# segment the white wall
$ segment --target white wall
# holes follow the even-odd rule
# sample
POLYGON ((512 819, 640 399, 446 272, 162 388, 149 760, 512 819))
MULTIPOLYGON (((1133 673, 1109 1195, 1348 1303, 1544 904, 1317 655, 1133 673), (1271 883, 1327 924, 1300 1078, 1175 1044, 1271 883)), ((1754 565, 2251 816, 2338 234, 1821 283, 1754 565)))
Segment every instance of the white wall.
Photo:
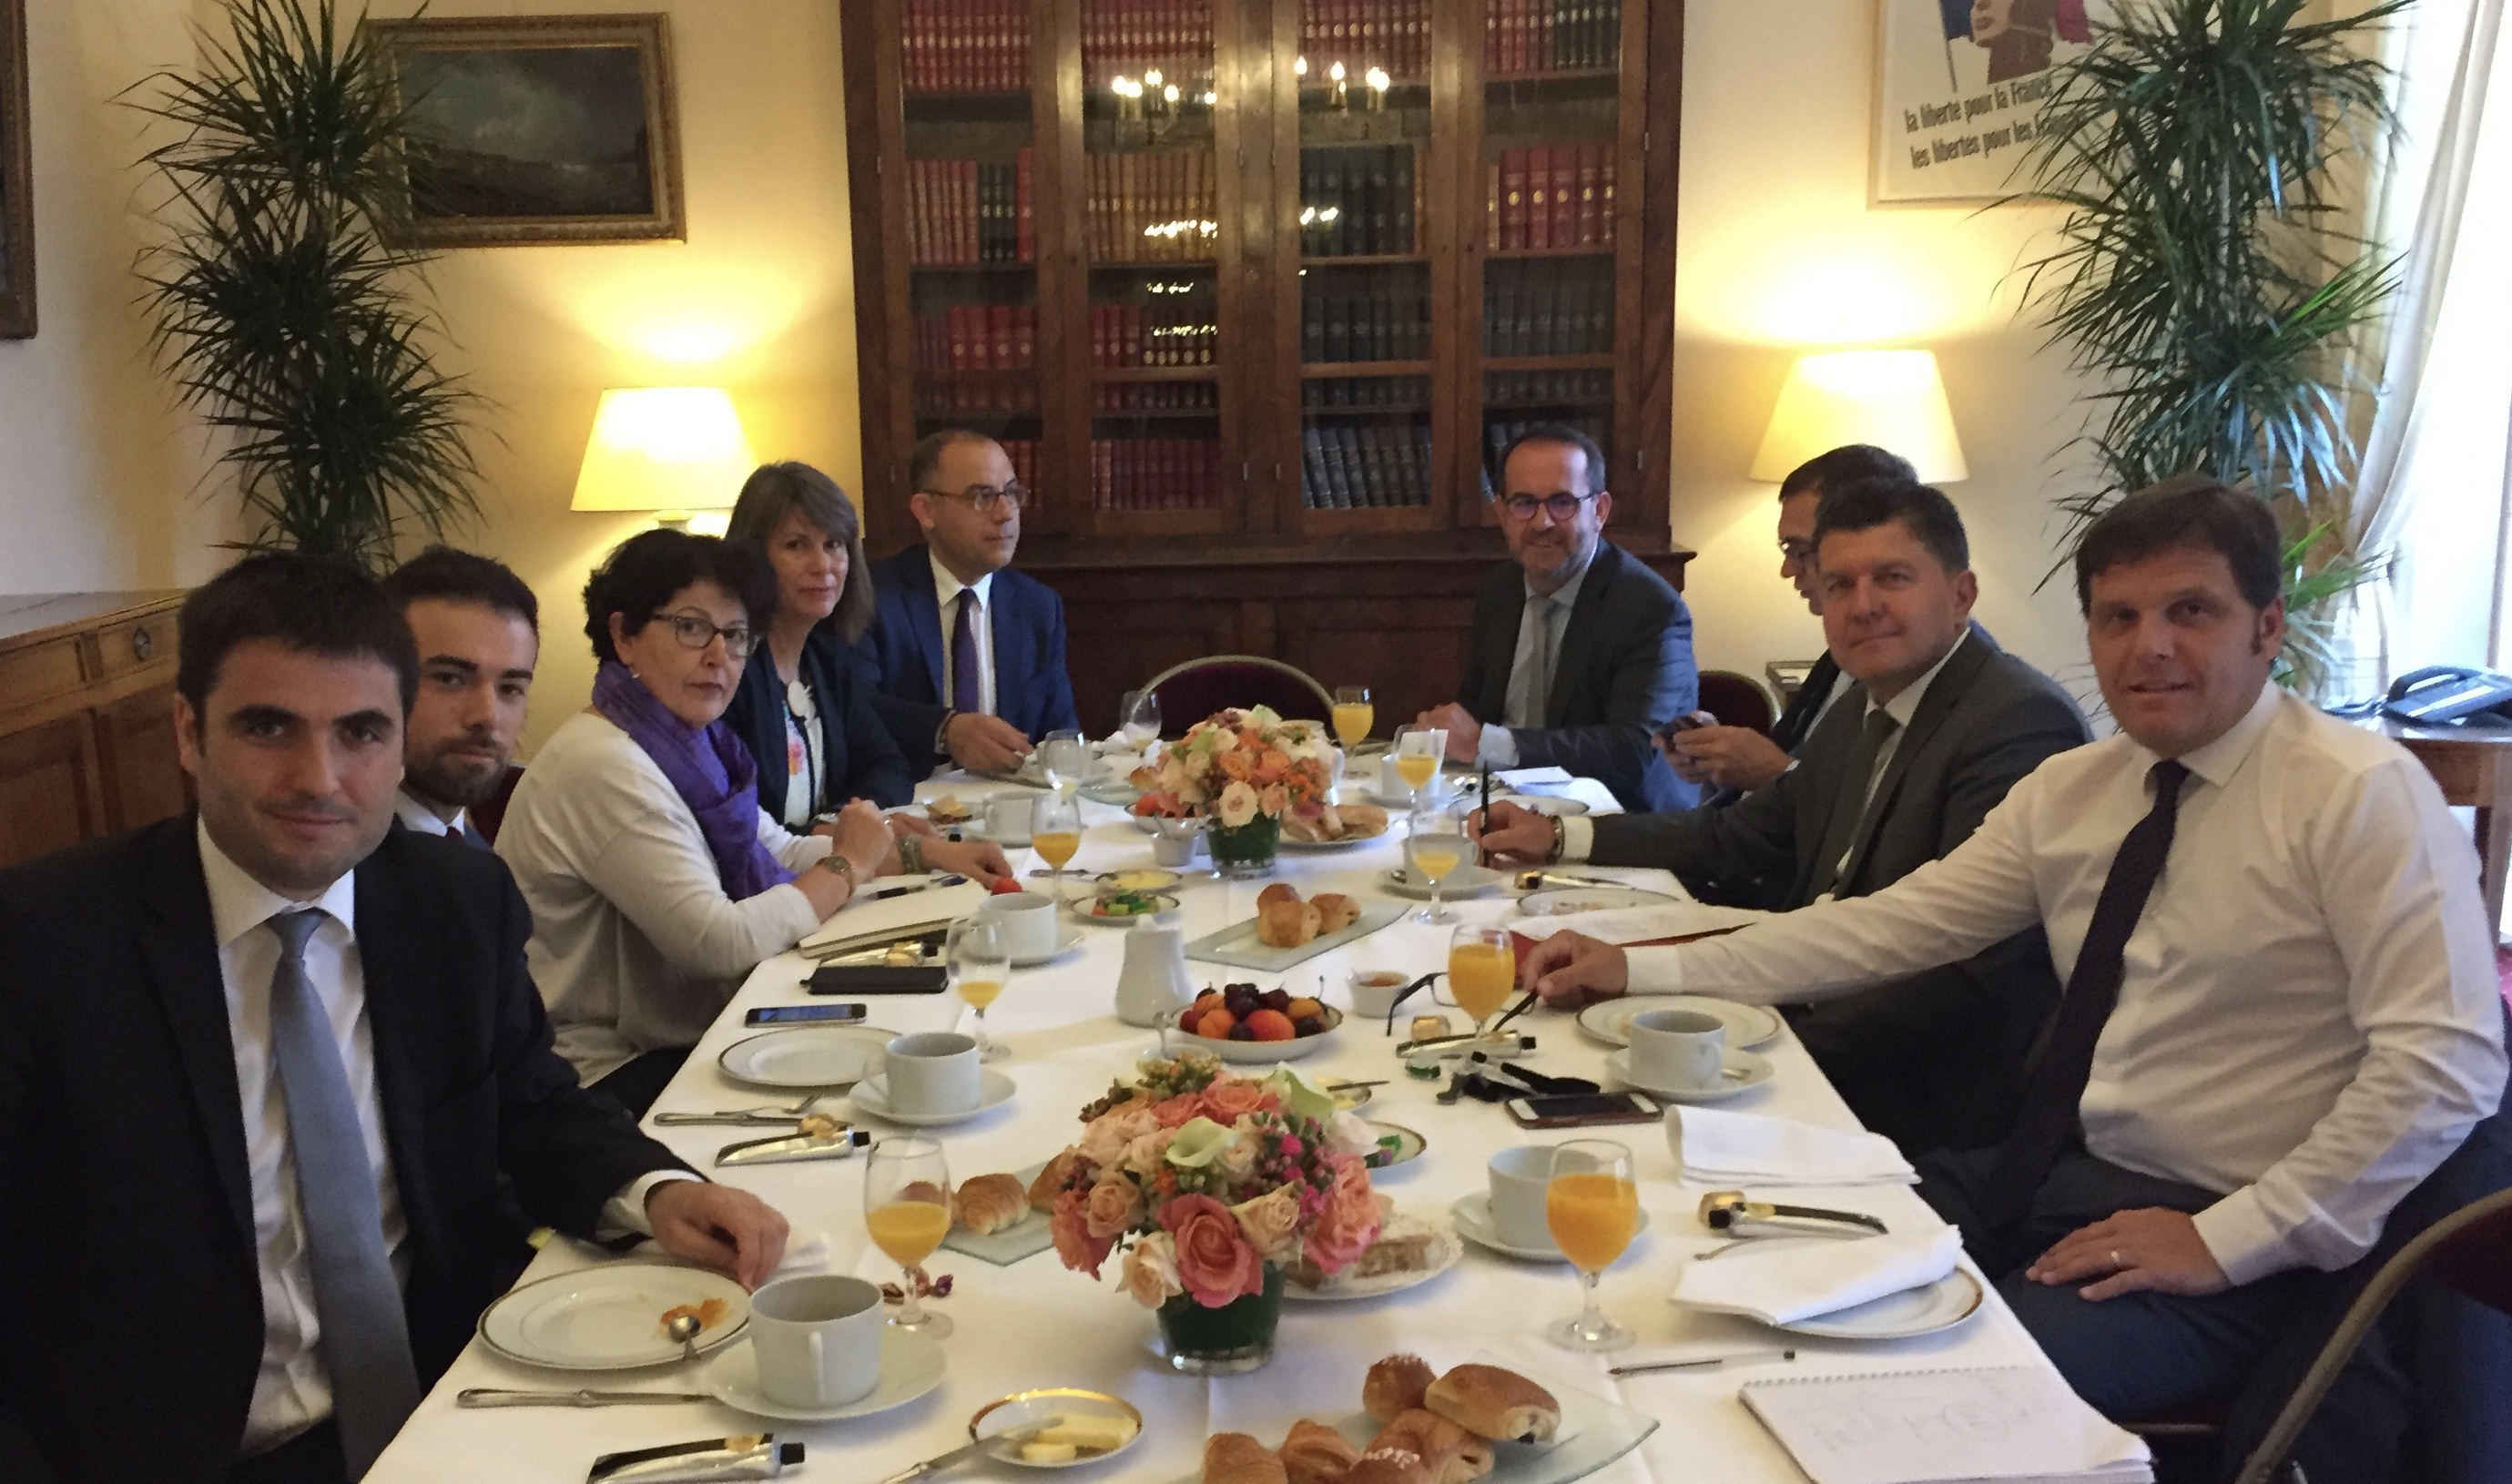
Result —
MULTIPOLYGON (((1974 478, 1950 488, 1971 527, 1983 592, 1980 617, 2011 647, 2053 669, 2081 665, 2082 641, 2064 592, 2032 590, 2049 560, 2052 456, 2077 427, 2073 380, 2013 315, 2008 274, 2031 225, 2016 214, 1866 208, 1872 0, 1704 0, 1688 9, 1675 364, 1673 536, 1702 553, 1689 577, 1703 664, 1758 673, 1765 659, 1818 653, 1820 630, 1774 572, 1774 488, 1743 478, 1791 356, 1818 344, 1914 344, 1938 351, 1974 478)), ((853 330, 837 0, 662 0, 672 18, 690 233, 687 244, 468 250, 442 258, 433 280, 462 366, 491 403, 479 443, 487 525, 465 540, 517 566, 550 610, 536 737, 582 704, 591 662, 569 620, 588 565, 642 522, 565 509, 594 405, 605 386, 701 380, 733 386, 762 455, 810 459, 850 487, 858 482, 853 330)), ((203 445, 148 371, 129 263, 138 241, 136 120, 103 100, 154 66, 189 57, 185 0, 38 0, 32 7, 43 334, 0 352, 0 592, 191 581, 216 568, 226 502, 196 499, 203 445)), ((608 0, 442 0, 432 16, 616 11, 608 0)))

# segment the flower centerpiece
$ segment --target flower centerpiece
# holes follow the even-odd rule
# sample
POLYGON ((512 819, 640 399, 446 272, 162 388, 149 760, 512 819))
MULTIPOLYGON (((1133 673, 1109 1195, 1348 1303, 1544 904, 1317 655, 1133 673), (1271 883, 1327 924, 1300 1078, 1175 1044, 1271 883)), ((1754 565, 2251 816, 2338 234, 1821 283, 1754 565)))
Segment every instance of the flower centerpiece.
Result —
POLYGON ((1331 748, 1320 722, 1287 720, 1262 706, 1250 709, 1226 709, 1193 725, 1182 738, 1166 746, 1158 765, 1157 785, 1134 801, 1133 812, 1149 817, 1202 817, 1214 865, 1226 877, 1244 879, 1269 873, 1276 854, 1282 816, 1294 808, 1321 809, 1334 780, 1331 748))
POLYGON ((1062 1173, 1049 1227, 1064 1266, 1098 1277, 1111 1257, 1121 1257, 1120 1278, 1129 1297, 1158 1312, 1171 1366, 1194 1375, 1256 1369, 1270 1358, 1281 1299, 1283 1266, 1303 1255, 1329 1274, 1353 1265, 1377 1237, 1382 1218, 1364 1161, 1374 1143, 1366 1123, 1335 1108, 1330 1094, 1286 1066, 1260 1080, 1230 1074, 1210 1055, 1190 1052, 1172 1060, 1147 1060, 1135 1081, 1121 1082, 1082 1111, 1083 1134, 1057 1160, 1062 1173))

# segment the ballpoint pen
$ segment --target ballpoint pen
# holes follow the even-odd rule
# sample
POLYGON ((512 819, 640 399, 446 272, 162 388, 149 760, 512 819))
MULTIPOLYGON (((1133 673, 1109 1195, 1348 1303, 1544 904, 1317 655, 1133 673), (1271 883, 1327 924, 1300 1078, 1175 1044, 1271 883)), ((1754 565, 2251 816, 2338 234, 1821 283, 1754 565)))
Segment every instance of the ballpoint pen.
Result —
POLYGON ((1618 1378, 1663 1371, 1716 1368, 1729 1364, 1756 1363, 1773 1361, 1791 1362, 1796 1358, 1796 1350, 1790 1349, 1746 1351, 1686 1359, 1638 1363, 1608 1368, 1607 1375, 1618 1378))

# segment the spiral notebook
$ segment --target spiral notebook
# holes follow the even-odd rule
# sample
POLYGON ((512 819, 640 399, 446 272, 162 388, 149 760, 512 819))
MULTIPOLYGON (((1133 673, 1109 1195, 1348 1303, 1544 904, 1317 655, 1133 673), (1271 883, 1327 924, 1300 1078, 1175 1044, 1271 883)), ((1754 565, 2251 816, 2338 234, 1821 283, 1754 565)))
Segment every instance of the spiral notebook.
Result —
POLYGON ((1997 1367, 1777 1379, 1745 1384, 1739 1395, 1815 1484, 2152 1484, 2151 1455, 2142 1440, 2108 1422, 2070 1391, 2055 1371, 2033 1367, 1997 1367))

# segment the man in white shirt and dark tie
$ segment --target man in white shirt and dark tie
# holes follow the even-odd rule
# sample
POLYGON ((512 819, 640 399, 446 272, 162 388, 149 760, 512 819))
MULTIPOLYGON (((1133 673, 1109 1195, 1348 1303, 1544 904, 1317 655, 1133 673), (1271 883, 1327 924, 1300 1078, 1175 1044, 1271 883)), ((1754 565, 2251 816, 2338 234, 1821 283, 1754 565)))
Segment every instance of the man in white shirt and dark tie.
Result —
POLYGON ((511 569, 494 560, 438 544, 402 565, 380 584, 411 629, 419 654, 419 685, 405 728, 404 774, 395 810, 405 827, 485 848, 490 843, 469 812, 497 796, 519 745, 538 657, 536 595, 511 569))
POLYGON ((362 1476, 521 1262, 502 1175, 528 1218, 592 1239, 650 1234, 672 1253, 757 1286, 781 1259, 785 1222, 752 1195, 700 1181, 608 1100, 584 1091, 559 1057, 523 957, 530 914, 495 857, 391 825, 418 656, 390 601, 354 570, 292 554, 254 556, 192 594, 182 609, 176 728, 198 811, 0 872, 0 1260, 25 1292, 80 1316, 44 1345, 0 1353, 0 1478, 15 1484, 143 1484, 206 1478, 244 1484, 334 1484, 362 1476))
POLYGON ((2492 928, 2481 905, 2474 850, 2420 763, 2390 740, 2324 715, 2270 681, 2285 637, 2279 531, 2260 500, 2190 478, 2127 496, 2086 530, 2075 563, 2093 658, 2118 734, 2053 758, 2016 786, 1964 845, 1888 887, 1694 945, 1625 950, 1567 935, 1538 946, 1526 981, 1553 1002, 1629 992, 1709 993, 1743 1000, 1820 998, 1956 958, 2038 921, 2067 987, 2030 1074, 2015 1132, 1998 1148, 1923 1161, 1923 1194, 1964 1231, 1967 1246, 2080 1394, 2113 1416, 2147 1416, 2230 1390, 2328 1279, 2372 1251, 2395 1208, 2499 1106, 2506 1068, 2492 928))

